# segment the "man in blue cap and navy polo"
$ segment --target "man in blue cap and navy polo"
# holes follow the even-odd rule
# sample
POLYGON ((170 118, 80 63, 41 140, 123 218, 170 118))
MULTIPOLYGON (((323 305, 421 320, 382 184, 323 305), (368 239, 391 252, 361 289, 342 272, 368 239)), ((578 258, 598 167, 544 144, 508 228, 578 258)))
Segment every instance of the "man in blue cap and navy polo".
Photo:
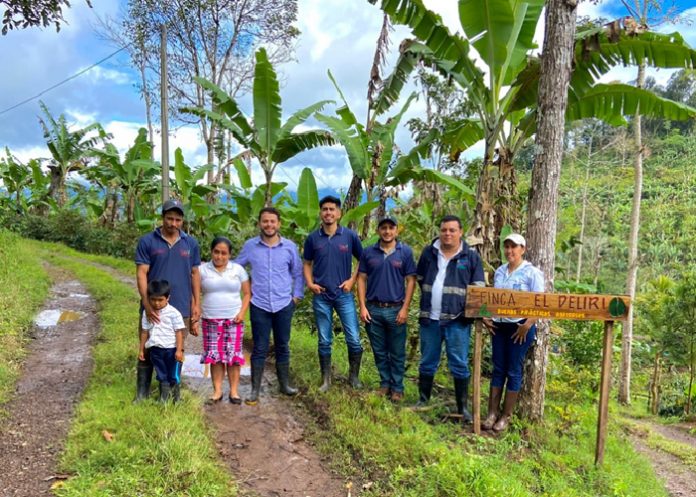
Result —
POLYGON ((397 240, 398 230, 397 221, 391 217, 385 217, 379 221, 377 230, 380 240, 363 251, 358 270, 358 296, 360 307, 360 317, 365 324, 372 348, 376 366, 380 376, 380 387, 377 393, 382 396, 389 395, 392 402, 400 402, 403 398, 408 311, 415 288, 416 278, 416 266, 411 248, 397 240))
MULTIPOLYGON (((186 327, 192 335, 197 335, 197 327, 200 314, 200 249, 197 241, 182 230, 184 211, 182 203, 176 199, 171 199, 164 202, 162 209, 162 226, 140 238, 135 255, 137 286, 141 299, 141 317, 144 312, 149 322, 159 323, 159 313, 150 306, 147 296, 147 287, 149 282, 155 280, 166 280, 170 286, 170 298, 169 303, 181 313, 186 327)), ((153 366, 146 353, 144 361, 137 361, 137 385, 136 402, 149 398, 153 366)), ((175 401, 179 398, 179 385, 176 385, 172 393, 175 401)))

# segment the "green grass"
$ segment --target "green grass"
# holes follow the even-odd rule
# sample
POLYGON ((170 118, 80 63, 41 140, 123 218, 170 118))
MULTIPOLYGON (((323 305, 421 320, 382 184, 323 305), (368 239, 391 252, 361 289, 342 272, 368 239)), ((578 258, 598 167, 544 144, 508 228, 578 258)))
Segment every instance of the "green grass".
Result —
POLYGON ((61 497, 88 496, 152 496, 223 497, 237 495, 237 488, 220 462, 203 419, 199 400, 185 391, 181 404, 163 407, 148 401, 136 406, 131 403, 134 391, 136 352, 137 296, 135 290, 115 280, 103 271, 73 259, 78 253, 52 246, 43 253, 47 260, 72 272, 84 283, 99 303, 102 328, 93 351, 95 367, 83 398, 78 408, 60 464, 61 470, 72 476, 54 491, 61 497), (104 430, 113 435, 113 441, 106 441, 104 430))
MULTIPOLYGON (((582 394, 582 389, 568 381, 562 373, 550 371, 545 422, 536 425, 515 421, 513 429, 500 438, 477 437, 466 433, 456 424, 440 422, 442 407, 421 414, 404 407, 416 402, 418 390, 414 381, 407 381, 405 406, 399 407, 368 392, 379 384, 371 355, 367 350, 363 359, 363 380, 367 385, 367 392, 357 393, 350 391, 345 384, 338 384, 325 395, 318 394, 319 370, 316 355, 316 337, 296 329, 291 342, 293 374, 309 389, 303 400, 316 415, 323 430, 313 435, 320 450, 335 461, 339 470, 346 474, 356 471, 366 480, 374 482, 364 496, 490 496, 494 495, 566 497, 595 496, 655 497, 668 495, 645 459, 636 454, 615 423, 610 423, 604 466, 598 469, 594 467, 594 453, 597 407, 591 400, 595 395, 582 394)), ((339 374, 347 369, 343 340, 340 335, 334 345, 334 368, 339 374)), ((451 381, 442 373, 437 379, 446 388, 432 400, 440 406, 451 399, 451 381)))
POLYGON ((50 285, 50 279, 45 270, 37 253, 37 244, 0 229, 0 400, 0 404, 5 403, 13 390, 25 352, 24 347, 27 331, 30 327, 34 316, 47 296, 50 285))

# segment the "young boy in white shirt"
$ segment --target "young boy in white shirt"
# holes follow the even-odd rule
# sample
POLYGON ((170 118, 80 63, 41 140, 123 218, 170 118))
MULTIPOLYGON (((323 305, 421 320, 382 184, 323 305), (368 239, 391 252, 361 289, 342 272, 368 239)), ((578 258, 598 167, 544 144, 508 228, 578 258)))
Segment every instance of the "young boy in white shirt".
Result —
POLYGON ((159 319, 156 323, 148 320, 146 313, 142 314, 140 337, 139 360, 144 362, 146 353, 153 364, 159 384, 160 397, 159 401, 164 404, 171 397, 175 404, 180 398, 180 378, 181 364, 184 360, 183 349, 185 326, 181 313, 175 308, 169 304, 170 286, 167 280, 153 280, 148 284, 147 295, 150 306, 157 312, 159 319))

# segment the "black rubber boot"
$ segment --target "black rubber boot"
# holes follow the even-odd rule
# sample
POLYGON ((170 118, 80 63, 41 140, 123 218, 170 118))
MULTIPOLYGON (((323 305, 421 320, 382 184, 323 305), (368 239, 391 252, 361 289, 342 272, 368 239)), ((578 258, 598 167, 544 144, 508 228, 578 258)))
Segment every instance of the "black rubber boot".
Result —
POLYGON ((468 379, 459 379, 455 378, 454 381, 455 395, 457 406, 457 413, 462 415, 462 422, 465 424, 472 424, 472 417, 467 408, 468 400, 468 379))
POLYGON ((171 386, 171 397, 174 404, 178 403, 180 401, 181 391, 181 383, 177 383, 171 386))
POLYGON ((137 374, 136 387, 136 396, 133 402, 138 403, 149 398, 153 371, 153 366, 151 362, 147 361, 138 361, 136 370, 137 374))
POLYGON ((289 363, 276 363, 276 369, 279 386, 279 391, 284 394, 290 396, 296 395, 299 391, 291 386, 290 387, 289 376, 289 363))
POLYGON ((169 401, 172 391, 172 387, 167 383, 160 382, 159 385, 159 402, 164 404, 165 403, 169 401))
POLYGON ((419 407, 424 406, 429 402, 431 395, 434 380, 434 376, 427 376, 420 374, 418 383, 419 391, 419 399, 416 405, 419 407))
POLYGON ((327 355, 320 355, 319 358, 321 373, 322 380, 322 384, 318 390, 322 393, 326 393, 329 389, 331 385, 331 354, 327 355))
POLYGON ((348 380, 351 387, 355 389, 363 388, 359 378, 359 373, 361 364, 362 352, 357 353, 349 354, 349 376, 348 380))
POLYGON ((265 361, 257 361, 251 361, 251 382, 252 388, 250 396, 244 401, 248 405, 256 405, 260 394, 261 386, 265 364, 265 361))

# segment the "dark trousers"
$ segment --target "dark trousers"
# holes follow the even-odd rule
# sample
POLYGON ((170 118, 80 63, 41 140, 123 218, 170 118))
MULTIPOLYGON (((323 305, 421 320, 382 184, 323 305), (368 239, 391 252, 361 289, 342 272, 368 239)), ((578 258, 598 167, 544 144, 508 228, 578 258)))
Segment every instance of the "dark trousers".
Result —
POLYGON ((251 304, 250 309, 250 315, 253 343, 253 348, 251 357, 251 361, 265 361, 269 347, 271 330, 273 333, 273 337, 275 348, 276 363, 288 363, 290 359, 289 343, 291 328, 291 323, 295 308, 295 303, 291 300, 287 306, 276 312, 270 312, 251 304))
POLYGON ((536 325, 532 326, 527 333, 526 340, 522 344, 513 342, 512 335, 517 330, 519 323, 515 323, 495 322, 495 334, 492 338, 492 354, 493 370, 491 386, 500 388, 504 387, 507 379, 507 392, 516 392, 520 390, 522 383, 524 359, 529 348, 535 339, 536 329, 536 325))
POLYGON ((155 369, 157 380, 161 383, 167 383, 173 385, 180 383, 180 374, 181 364, 175 358, 176 348, 170 348, 150 347, 148 350, 150 359, 155 369))

